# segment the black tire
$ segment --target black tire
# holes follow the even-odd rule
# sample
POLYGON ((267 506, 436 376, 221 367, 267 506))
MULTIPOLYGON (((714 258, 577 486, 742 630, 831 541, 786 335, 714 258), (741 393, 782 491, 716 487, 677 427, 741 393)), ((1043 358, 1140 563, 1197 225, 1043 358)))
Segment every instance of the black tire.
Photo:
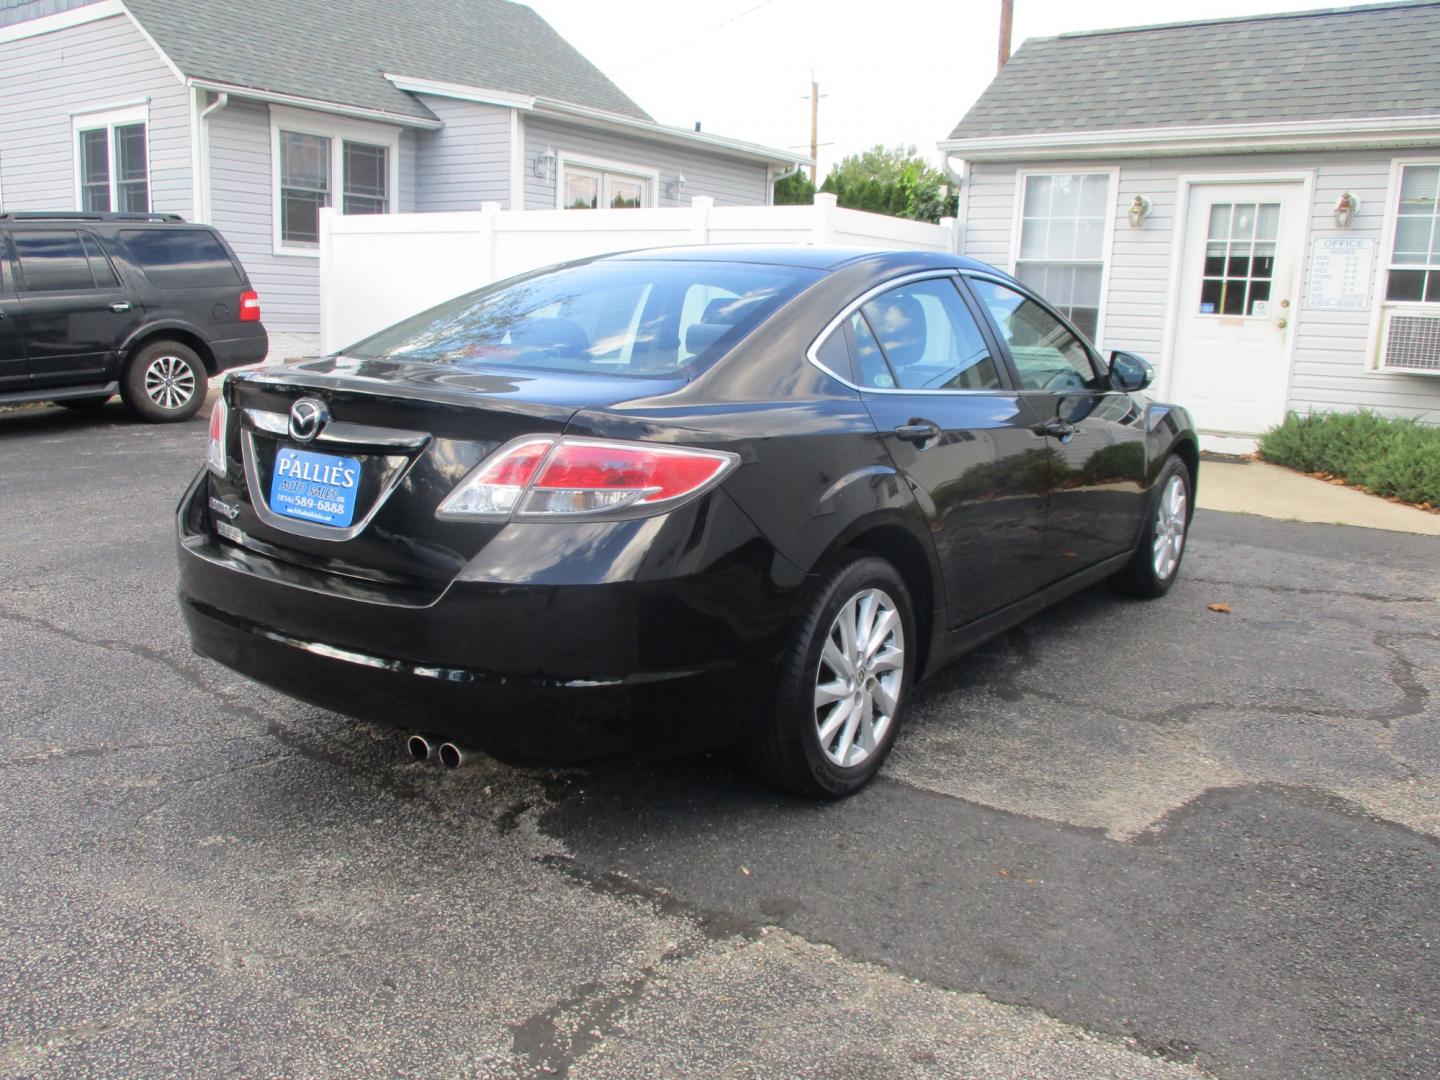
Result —
POLYGON ((1145 524, 1136 549, 1127 565, 1110 580, 1117 592, 1141 598, 1157 598, 1167 593, 1178 576, 1186 545, 1189 523, 1193 513, 1193 483, 1188 467, 1179 457, 1171 456, 1167 460, 1156 483, 1153 495, 1147 504, 1145 524), (1156 541, 1161 525, 1161 508, 1175 480, 1179 483, 1184 502, 1181 517, 1180 545, 1172 566, 1163 575, 1156 567, 1156 541))
MULTIPOLYGON (((743 746, 750 769, 764 782, 787 791, 824 799, 839 799, 862 789, 880 769, 901 726, 914 674, 918 641, 909 592, 897 570, 882 558, 857 554, 833 566, 814 588, 782 662, 774 706, 743 746), (878 593, 897 616, 899 638, 891 630, 849 684, 881 685, 876 692, 894 702, 889 718, 868 749, 863 746, 865 725, 857 719, 855 741, 847 755, 840 748, 847 722, 822 747, 819 709, 826 708, 825 721, 848 702, 864 714, 868 694, 858 693, 816 706, 821 672, 827 674, 826 686, 839 686, 847 680, 821 661, 832 632, 838 634, 837 618, 853 601, 878 593), (851 766, 837 763, 855 754, 858 745, 866 755, 851 766), (900 655, 897 665, 894 648, 898 641, 900 655), (871 668, 870 664, 883 656, 887 658, 871 668)), ((879 711, 871 697, 872 718, 879 711)))
POLYGON ((83 412, 92 412, 105 405, 112 395, 65 399, 53 403, 69 410, 83 412))
POLYGON ((128 365, 121 386, 121 393, 126 405, 146 421, 153 423, 180 422, 192 417, 202 408, 208 389, 208 374, 204 364, 192 349, 175 341, 155 341, 135 353, 128 365))

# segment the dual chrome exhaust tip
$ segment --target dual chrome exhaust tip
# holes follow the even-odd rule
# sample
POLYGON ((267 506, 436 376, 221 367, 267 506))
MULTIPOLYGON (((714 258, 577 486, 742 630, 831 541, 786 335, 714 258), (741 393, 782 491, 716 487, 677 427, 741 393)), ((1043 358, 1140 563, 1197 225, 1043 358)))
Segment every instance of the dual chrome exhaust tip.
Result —
POLYGON ((407 748, 412 760, 422 762, 437 758, 442 767, 448 770, 455 770, 476 759, 478 751, 462 743, 451 740, 443 740, 437 736, 425 733, 415 733, 407 741, 407 748))

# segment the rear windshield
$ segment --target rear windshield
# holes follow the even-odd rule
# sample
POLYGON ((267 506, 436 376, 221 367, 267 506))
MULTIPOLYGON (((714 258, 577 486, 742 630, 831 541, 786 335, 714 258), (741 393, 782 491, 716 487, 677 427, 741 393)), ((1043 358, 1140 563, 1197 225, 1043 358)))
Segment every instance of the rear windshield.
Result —
POLYGON ((154 229, 150 230, 123 230, 120 235, 132 257, 141 267, 149 280, 157 287, 174 289, 237 286, 241 283, 240 274, 223 245, 211 231, 200 229, 154 229))
POLYGON ((775 309, 821 276, 818 270, 724 262, 618 261, 592 263, 507 281, 458 298, 406 320, 343 350, 345 356, 451 364, 471 370, 497 366, 641 376, 690 376, 711 363, 775 309))

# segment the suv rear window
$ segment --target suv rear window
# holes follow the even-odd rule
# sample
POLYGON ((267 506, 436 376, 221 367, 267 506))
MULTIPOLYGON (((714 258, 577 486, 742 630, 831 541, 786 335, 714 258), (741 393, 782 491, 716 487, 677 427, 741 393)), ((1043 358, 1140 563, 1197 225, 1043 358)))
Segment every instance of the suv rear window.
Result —
POLYGON ((201 229, 152 229, 148 230, 124 230, 119 235, 132 256, 155 286, 174 289, 237 286, 241 283, 240 272, 214 233, 201 229))

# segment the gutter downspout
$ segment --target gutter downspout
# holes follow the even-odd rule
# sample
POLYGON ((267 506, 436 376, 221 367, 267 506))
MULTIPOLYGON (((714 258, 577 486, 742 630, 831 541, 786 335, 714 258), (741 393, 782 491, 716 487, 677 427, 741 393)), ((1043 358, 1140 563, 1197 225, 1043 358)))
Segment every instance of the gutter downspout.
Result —
POLYGON ((211 173, 209 127, 208 121, 211 116, 228 105, 229 97, 227 92, 220 92, 216 100, 200 112, 199 120, 201 184, 200 191, 201 207, 197 208, 197 218, 202 223, 211 224, 211 173))

